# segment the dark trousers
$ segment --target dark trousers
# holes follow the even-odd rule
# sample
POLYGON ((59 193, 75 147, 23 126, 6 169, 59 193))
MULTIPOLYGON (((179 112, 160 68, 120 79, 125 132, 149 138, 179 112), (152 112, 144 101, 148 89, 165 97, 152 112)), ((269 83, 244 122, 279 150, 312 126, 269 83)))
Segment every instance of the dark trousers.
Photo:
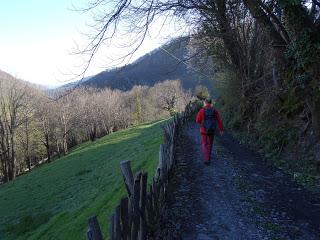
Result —
POLYGON ((201 137, 202 143, 201 143, 203 155, 204 157, 204 161, 210 161, 210 158, 213 144, 214 136, 215 135, 209 135, 201 134, 201 137))

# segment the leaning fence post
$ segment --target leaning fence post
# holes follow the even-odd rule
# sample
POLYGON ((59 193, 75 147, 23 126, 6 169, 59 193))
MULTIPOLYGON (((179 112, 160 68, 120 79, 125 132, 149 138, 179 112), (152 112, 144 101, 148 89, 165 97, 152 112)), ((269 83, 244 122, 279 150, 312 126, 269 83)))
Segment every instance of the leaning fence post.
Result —
POLYGON ((131 167, 130 161, 126 160, 127 161, 122 161, 120 164, 121 171, 123 175, 124 180, 128 193, 128 194, 130 197, 133 193, 133 189, 134 179, 131 167))
POLYGON ((164 144, 162 144, 160 145, 159 154, 159 168, 161 169, 161 173, 162 175, 160 177, 163 179, 164 176, 163 175, 166 174, 167 164, 166 159, 164 153, 164 144))
POLYGON ((96 216, 93 216, 88 219, 88 223, 89 227, 92 232, 92 239, 95 240, 100 240, 104 239, 102 237, 101 229, 96 216))

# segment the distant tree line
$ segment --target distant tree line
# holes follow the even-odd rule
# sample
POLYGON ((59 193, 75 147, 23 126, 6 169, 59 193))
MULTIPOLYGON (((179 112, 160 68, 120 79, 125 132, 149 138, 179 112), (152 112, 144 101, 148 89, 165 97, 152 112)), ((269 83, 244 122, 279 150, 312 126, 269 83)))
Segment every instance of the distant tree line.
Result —
POLYGON ((183 91, 179 81, 165 81, 152 87, 136 86, 129 91, 124 92, 119 90, 84 88, 78 88, 68 93, 64 92, 57 94, 56 100, 49 99, 43 92, 19 80, 13 78, 8 80, 0 80, 0 178, 2 182, 7 182, 26 171, 30 171, 35 166, 43 162, 50 162, 53 158, 68 154, 69 148, 86 141, 93 141, 100 137, 125 128, 147 121, 162 119, 182 110, 191 97, 190 93, 183 91))

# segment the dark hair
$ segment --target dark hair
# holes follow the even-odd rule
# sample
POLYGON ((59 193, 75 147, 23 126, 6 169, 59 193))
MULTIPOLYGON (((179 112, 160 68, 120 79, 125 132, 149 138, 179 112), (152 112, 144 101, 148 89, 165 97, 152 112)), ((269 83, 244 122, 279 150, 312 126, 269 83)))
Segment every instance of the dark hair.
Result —
POLYGON ((206 98, 205 101, 206 103, 211 104, 212 102, 213 101, 209 98, 206 98))

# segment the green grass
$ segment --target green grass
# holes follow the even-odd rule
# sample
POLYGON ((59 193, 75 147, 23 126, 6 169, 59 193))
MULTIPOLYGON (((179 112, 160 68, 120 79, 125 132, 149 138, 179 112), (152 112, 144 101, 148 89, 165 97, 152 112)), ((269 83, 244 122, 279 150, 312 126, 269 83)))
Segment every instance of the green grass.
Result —
POLYGON ((119 167, 119 162, 123 160, 132 160, 133 171, 144 170, 148 172, 149 181, 154 174, 158 161, 159 146, 163 141, 163 135, 160 125, 165 122, 161 121, 153 123, 145 124, 109 135, 94 142, 85 143, 73 149, 70 154, 49 164, 44 165, 25 175, 17 178, 16 180, 0 186, 0 239, 12 240, 51 239, 57 240, 62 239, 85 239, 87 227, 87 218, 96 214, 102 227, 104 237, 107 238, 109 219, 119 201, 126 193, 119 167))

